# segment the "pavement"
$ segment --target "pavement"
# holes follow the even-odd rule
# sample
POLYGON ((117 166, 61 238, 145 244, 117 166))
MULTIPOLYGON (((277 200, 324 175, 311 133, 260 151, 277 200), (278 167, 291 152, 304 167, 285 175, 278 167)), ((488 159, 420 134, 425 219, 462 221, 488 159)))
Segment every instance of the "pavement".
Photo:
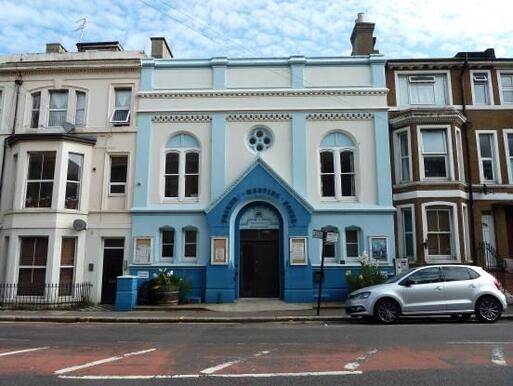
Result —
POLYGON ((217 385, 314 385, 329 386, 339 384, 364 385, 511 385, 513 377, 513 341, 511 322, 500 321, 492 326, 475 322, 462 323, 441 319, 406 320, 392 326, 382 326, 363 322, 353 323, 325 322, 295 323, 213 324, 67 324, 45 323, 0 323, 0 385, 42 386, 51 385, 217 385))
MULTIPOLYGON (((0 311, 0 322, 44 322, 77 323, 81 322, 92 323, 251 323, 274 322, 349 322, 353 319, 344 312, 344 303, 321 303, 320 316, 316 314, 316 304, 302 304, 286 303, 280 300, 268 299, 245 299, 229 304, 195 304, 166 307, 144 306, 138 307, 136 311, 124 312, 118 312, 107 306, 93 306, 84 310, 70 311, 49 310, 29 311, 0 311)), ((510 306, 502 316, 502 320, 513 321, 513 306, 510 306)))

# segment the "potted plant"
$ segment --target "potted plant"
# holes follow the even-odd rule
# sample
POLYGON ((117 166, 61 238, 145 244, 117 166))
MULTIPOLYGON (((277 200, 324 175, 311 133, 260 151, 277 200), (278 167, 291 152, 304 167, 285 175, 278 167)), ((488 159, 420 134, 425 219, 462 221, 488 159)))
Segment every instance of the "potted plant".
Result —
POLYGON ((179 303, 180 293, 180 282, 183 280, 177 276, 173 274, 173 271, 167 271, 164 269, 160 269, 158 273, 154 275, 154 277, 152 280, 152 289, 154 294, 154 298, 157 304, 166 305, 176 305, 179 303))
POLYGON ((359 259, 361 266, 359 274, 355 274, 350 270, 346 272, 346 278, 349 288, 350 292, 354 291, 358 289, 373 285, 380 284, 386 281, 388 277, 387 273, 380 270, 379 267, 379 263, 373 258, 368 256, 364 250, 363 257, 362 255, 359 259))

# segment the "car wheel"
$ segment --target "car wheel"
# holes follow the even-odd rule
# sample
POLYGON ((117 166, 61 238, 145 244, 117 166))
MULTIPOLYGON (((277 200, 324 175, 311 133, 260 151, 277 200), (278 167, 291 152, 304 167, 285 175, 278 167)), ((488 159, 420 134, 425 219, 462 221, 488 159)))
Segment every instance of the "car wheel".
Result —
POLYGON ((492 323, 497 321, 500 317, 502 312, 502 308, 500 302, 496 299, 492 297, 487 296, 479 299, 476 304, 476 308, 475 311, 477 319, 482 322, 488 323, 492 323))
POLYGON ((471 314, 455 314, 451 315, 451 317, 453 320, 462 322, 469 321, 471 318, 471 314))
POLYGON ((385 298, 378 301, 374 309, 374 318, 378 321, 384 324, 390 324, 394 323, 398 320, 400 313, 400 308, 398 304, 395 300, 389 298, 385 298))

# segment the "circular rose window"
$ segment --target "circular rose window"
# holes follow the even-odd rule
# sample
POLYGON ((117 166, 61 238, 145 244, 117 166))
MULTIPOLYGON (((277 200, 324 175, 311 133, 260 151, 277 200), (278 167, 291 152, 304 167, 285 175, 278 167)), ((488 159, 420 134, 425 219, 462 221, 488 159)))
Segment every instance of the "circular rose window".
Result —
POLYGON ((272 136, 271 132, 267 129, 262 127, 257 127, 250 132, 248 139, 248 143, 250 148, 256 152, 260 152, 264 151, 268 149, 272 146, 272 136))

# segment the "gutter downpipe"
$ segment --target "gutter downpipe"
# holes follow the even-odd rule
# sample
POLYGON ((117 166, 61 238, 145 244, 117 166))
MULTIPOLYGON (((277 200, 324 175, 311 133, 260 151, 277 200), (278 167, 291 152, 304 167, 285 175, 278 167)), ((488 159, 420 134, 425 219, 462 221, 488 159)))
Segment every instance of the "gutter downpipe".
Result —
MULTIPOLYGON (((19 102, 20 86, 24 83, 20 76, 14 81, 15 85, 15 95, 16 93, 15 101, 14 114, 14 118, 11 131, 11 135, 14 135, 16 126, 18 107, 19 102)), ((6 158, 7 142, 8 137, 5 137, 3 147, 2 162, 0 174, 0 200, 1 200, 4 178, 5 162, 6 158)))
POLYGON ((472 180, 472 174, 470 156, 470 151, 468 130, 469 129, 464 86, 464 73, 469 70, 468 59, 468 53, 465 53, 464 61, 460 76, 460 86, 462 98, 462 113, 466 119, 462 126, 465 139, 465 148, 467 156, 466 159, 466 173, 468 193, 469 221, 471 252, 474 256, 474 263, 482 263, 481 261, 477 262, 477 251, 475 241, 474 202, 472 180))

